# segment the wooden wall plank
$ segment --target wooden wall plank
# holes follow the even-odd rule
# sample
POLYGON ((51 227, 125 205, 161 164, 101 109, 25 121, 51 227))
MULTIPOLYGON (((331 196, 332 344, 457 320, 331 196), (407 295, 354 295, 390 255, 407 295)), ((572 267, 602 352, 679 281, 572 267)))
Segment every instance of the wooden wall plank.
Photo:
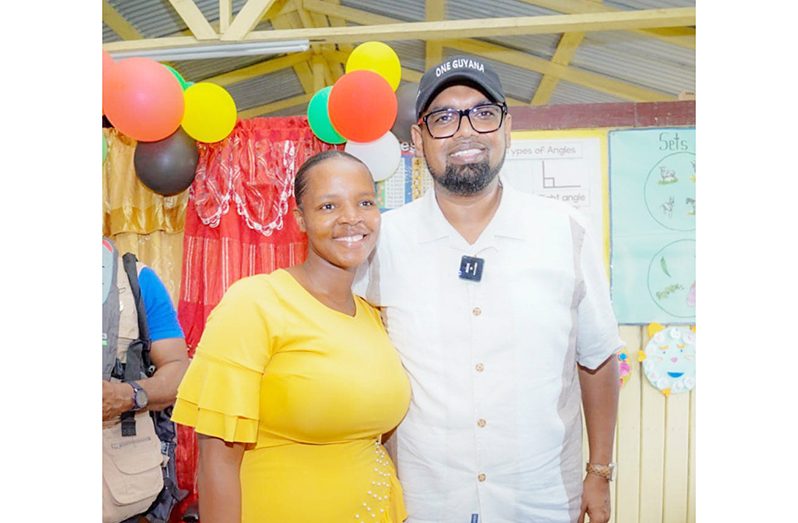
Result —
POLYGON ((626 349, 632 369, 629 379, 620 391, 617 430, 617 446, 615 457, 617 467, 616 486, 616 493, 613 499, 613 511, 616 523, 637 523, 639 511, 641 416, 641 366, 637 362, 636 355, 641 346, 641 328, 637 326, 620 326, 620 336, 626 344, 626 349))
POLYGON ((689 450, 690 422, 690 392, 670 394, 666 401, 666 420, 665 433, 666 445, 665 450, 663 500, 663 523, 685 523, 687 518, 688 502, 689 450))
MULTIPOLYGON (((666 397, 657 389, 651 385, 645 377, 641 375, 641 415, 640 466, 639 507, 638 523, 662 523, 663 507, 665 432, 665 411, 666 397)), ((644 333, 642 347, 648 342, 648 334, 644 333)))

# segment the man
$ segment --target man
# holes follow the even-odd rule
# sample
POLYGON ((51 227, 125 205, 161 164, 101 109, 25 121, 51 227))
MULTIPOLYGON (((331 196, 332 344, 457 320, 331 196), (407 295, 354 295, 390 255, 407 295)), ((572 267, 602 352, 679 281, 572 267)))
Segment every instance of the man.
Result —
POLYGON ((614 355, 621 346, 602 263, 581 214, 565 204, 521 193, 504 183, 500 173, 511 138, 511 121, 498 75, 478 57, 452 57, 426 72, 420 83, 416 106, 418 121, 411 131, 417 156, 425 158, 434 186, 420 199, 384 215, 378 250, 354 288, 384 310, 387 329, 411 378, 413 397, 409 412, 395 433, 395 456, 409 514, 408 523, 582 522, 587 514, 593 523, 607 522, 610 512, 609 486, 619 383, 614 355), (589 443, 589 466, 582 459, 580 407, 584 407, 589 443))
MULTIPOLYGON (((155 500, 142 497, 141 521, 166 521, 173 505, 186 494, 178 491, 174 471, 174 426, 169 419, 170 411, 160 412, 170 408, 175 400, 177 388, 189 363, 184 335, 166 288, 152 269, 138 264, 138 281, 151 343, 149 354, 154 370, 150 377, 130 380, 122 367, 134 365, 131 347, 140 334, 135 299, 121 259, 111 241, 103 237, 103 340, 104 354, 102 390, 102 416, 105 440, 109 437, 120 438, 117 448, 126 449, 142 445, 139 439, 150 441, 158 450, 155 456, 157 468, 152 475, 165 490, 153 485, 155 500), (149 415, 134 416, 148 411, 159 412, 157 426, 153 426, 149 415), (170 457, 163 465, 168 467, 167 474, 162 474, 162 453, 170 457), (134 427, 131 434, 126 434, 126 417, 134 427), (166 437, 169 441, 170 449, 165 449, 161 441, 166 437)), ((104 485, 110 484, 105 465, 111 466, 114 456, 104 454, 104 485)), ((125 492, 125 500, 117 499, 120 504, 128 503, 135 492, 125 492)), ((104 506, 104 521, 111 508, 104 506)), ((124 521, 138 521, 139 517, 135 516, 124 521)), ((119 488, 129 490, 130 486, 126 484, 119 488)), ((139 463, 136 467, 141 472, 142 467, 139 463)), ((104 492, 104 505, 108 503, 104 492)), ((118 514, 123 509, 115 509, 118 514)))

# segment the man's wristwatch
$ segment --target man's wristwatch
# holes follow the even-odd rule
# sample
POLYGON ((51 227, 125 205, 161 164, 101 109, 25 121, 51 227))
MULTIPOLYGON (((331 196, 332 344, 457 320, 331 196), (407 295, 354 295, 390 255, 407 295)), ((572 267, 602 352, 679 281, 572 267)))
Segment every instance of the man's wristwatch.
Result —
POLYGON ((610 481, 614 480, 615 468, 615 464, 611 463, 606 465, 587 463, 586 468, 586 473, 596 475, 610 481))
POLYGON ((136 381, 127 382, 133 389, 133 398, 134 407, 130 410, 137 411, 141 410, 147 407, 148 403, 148 396, 146 392, 136 381))

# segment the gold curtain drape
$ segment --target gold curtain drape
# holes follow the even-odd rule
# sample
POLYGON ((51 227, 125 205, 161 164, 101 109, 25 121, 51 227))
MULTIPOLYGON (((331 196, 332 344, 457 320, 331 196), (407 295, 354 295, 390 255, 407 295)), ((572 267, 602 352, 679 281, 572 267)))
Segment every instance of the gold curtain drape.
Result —
POLYGON ((168 290, 174 304, 178 301, 182 265, 183 235, 188 197, 188 191, 169 197, 159 195, 143 185, 135 174, 134 159, 136 141, 110 128, 104 128, 103 132, 108 146, 107 156, 103 166, 103 235, 112 239, 120 252, 133 252, 144 263, 155 270, 168 290))

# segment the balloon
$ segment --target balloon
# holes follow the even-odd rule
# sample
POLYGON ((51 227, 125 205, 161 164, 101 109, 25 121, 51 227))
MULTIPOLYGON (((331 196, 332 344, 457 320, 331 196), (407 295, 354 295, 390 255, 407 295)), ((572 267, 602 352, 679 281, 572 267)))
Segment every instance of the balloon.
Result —
POLYGON ((181 124, 186 133, 197 141, 208 143, 218 142, 227 137, 234 128, 237 118, 237 111, 235 103, 231 95, 221 86, 207 82, 199 82, 187 88, 184 93, 185 99, 185 110, 181 124))
POLYGON ((308 105, 307 114, 309 124, 314 134, 321 140, 327 143, 334 144, 340 144, 346 141, 335 129, 330 121, 328 111, 328 99, 332 86, 328 86, 316 92, 311 99, 308 105))
POLYGON ((363 143, 348 141, 344 148, 345 152, 349 153, 356 157, 365 163, 371 172, 374 181, 380 181, 386 179, 395 173, 401 158, 401 152, 399 143, 397 139, 391 132, 388 132, 377 140, 367 143, 363 143))
POLYGON ((114 127, 122 133, 139 141, 156 141, 161 140, 172 134, 180 124, 184 109, 183 92, 174 76, 159 63, 151 59, 138 57, 118 61, 111 66, 103 86, 103 107, 105 115, 114 127))
POLYGON ((163 64, 175 77, 178 81, 180 85, 182 90, 185 90, 189 86, 189 82, 187 82, 177 70, 172 67, 168 65, 163 64))
MULTIPOLYGON (((103 62, 102 63, 102 82, 103 94, 107 89, 107 82, 110 75, 109 74, 111 69, 115 63, 111 56, 107 51, 103 50, 102 55, 103 62)), ((103 103, 103 114, 105 113, 103 103)))
POLYGON ((182 129, 178 128, 171 136, 156 142, 138 142, 134 154, 134 167, 136 174, 143 184, 160 195, 169 196, 182 192, 189 187, 194 178, 199 155, 195 141, 185 133, 182 129))
POLYGON ((390 46, 381 42, 375 41, 370 41, 361 44, 354 49, 349 56, 346 63, 346 73, 358 70, 370 70, 382 76, 389 84, 392 90, 396 90, 399 85, 401 78, 401 65, 398 56, 390 46))
POLYGON ((411 126, 417 122, 415 111, 415 102, 419 86, 417 83, 407 83, 400 86, 396 93, 398 105, 397 116, 393 125, 391 131, 400 141, 409 143, 412 141, 410 130, 411 126))
POLYGON ((388 132, 396 118, 397 110, 397 100, 395 94, 386 80, 374 72, 365 70, 358 70, 343 75, 333 84, 328 101, 328 110, 331 123, 337 132, 347 139, 365 143, 376 140, 388 132))
POLYGON ((104 133, 103 132, 102 139, 102 162, 104 163, 106 159, 108 150, 107 141, 104 133))
POLYGON ((102 53, 103 61, 102 65, 103 69, 103 74, 105 74, 110 66, 114 64, 114 61, 110 54, 107 51, 103 50, 102 53))

